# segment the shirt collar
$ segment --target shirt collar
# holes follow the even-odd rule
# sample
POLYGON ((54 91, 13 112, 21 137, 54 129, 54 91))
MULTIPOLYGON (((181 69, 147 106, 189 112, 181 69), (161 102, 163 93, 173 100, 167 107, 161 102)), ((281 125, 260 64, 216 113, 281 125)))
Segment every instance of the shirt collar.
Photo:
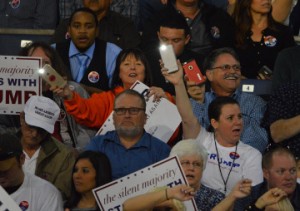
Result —
MULTIPOLYGON (((241 93, 239 89, 237 88, 234 93, 229 97, 231 97, 235 99, 239 96, 240 96, 241 93)), ((218 95, 213 91, 215 90, 211 89, 211 94, 212 92, 213 96, 218 97, 218 95)))
MULTIPOLYGON (((148 134, 144 129, 144 132, 141 138, 135 145, 130 148, 130 149, 135 148, 142 148, 140 147, 150 148, 150 141, 151 137, 148 137, 152 135, 148 134)), ((107 138, 105 140, 113 142, 117 144, 121 145, 120 140, 118 136, 116 131, 112 131, 107 133, 107 138)))
POLYGON ((72 40, 70 43, 69 54, 69 58, 70 58, 81 53, 87 54, 86 55, 90 58, 94 57, 93 56, 94 51, 95 47, 95 41, 85 52, 81 52, 78 50, 72 40))

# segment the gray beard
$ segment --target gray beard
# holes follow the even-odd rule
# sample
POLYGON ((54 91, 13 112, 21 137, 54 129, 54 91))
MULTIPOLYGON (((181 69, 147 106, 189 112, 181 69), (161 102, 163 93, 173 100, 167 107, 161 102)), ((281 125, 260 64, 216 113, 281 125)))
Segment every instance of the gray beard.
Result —
POLYGON ((143 133, 144 128, 142 127, 136 127, 132 129, 126 129, 121 127, 117 127, 116 130, 119 136, 122 137, 130 138, 134 138, 138 136, 143 133))

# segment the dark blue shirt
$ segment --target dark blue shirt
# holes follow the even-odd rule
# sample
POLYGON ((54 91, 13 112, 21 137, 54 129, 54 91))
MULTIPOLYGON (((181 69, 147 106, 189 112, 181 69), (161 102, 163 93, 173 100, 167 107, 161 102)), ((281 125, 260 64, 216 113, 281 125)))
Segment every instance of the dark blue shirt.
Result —
POLYGON ((94 137, 88 145, 87 144, 86 150, 99 151, 106 154, 110 161, 112 169, 112 175, 113 179, 117 179, 127 175, 145 167, 161 160, 169 156, 170 151, 170 147, 165 143, 146 132, 145 131, 142 137, 135 145, 128 149, 125 148, 121 143, 116 131, 111 131, 103 135, 98 136, 94 137))

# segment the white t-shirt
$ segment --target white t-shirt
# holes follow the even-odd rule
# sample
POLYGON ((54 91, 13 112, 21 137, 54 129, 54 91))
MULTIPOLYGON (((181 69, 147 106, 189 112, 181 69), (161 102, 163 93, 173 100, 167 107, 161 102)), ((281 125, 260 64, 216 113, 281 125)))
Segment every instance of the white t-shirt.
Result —
POLYGON ((34 175, 25 172, 25 175, 23 183, 18 190, 10 195, 13 200, 20 206, 22 210, 31 211, 63 211, 63 203, 62 199, 61 194, 52 184, 34 175))
POLYGON ((221 176, 220 169, 221 169, 224 180, 226 181, 232 165, 232 169, 227 182, 226 187, 226 194, 229 194, 231 190, 237 182, 244 178, 252 179, 252 187, 263 182, 263 175, 261 163, 262 159, 262 156, 260 152, 254 148, 239 141, 237 148, 236 155, 235 153, 236 147, 224 147, 216 143, 219 154, 220 170, 217 160, 217 155, 214 138, 214 134, 209 132, 202 128, 196 139, 198 143, 202 144, 208 152, 208 157, 205 170, 204 170, 202 178, 202 184, 213 189, 220 191, 224 193, 225 184, 224 183, 221 176), (233 159, 235 156, 235 160, 233 159))
POLYGON ((35 152, 32 157, 29 157, 27 153, 23 150, 23 152, 25 155, 25 160, 23 166, 23 170, 32 174, 35 174, 37 162, 37 158, 38 158, 41 147, 39 147, 35 152))

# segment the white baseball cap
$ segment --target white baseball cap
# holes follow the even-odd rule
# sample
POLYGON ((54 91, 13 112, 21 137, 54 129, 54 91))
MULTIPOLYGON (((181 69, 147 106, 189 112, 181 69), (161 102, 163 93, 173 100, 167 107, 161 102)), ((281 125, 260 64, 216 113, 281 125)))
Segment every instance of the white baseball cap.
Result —
POLYGON ((60 109, 58 105, 52 100, 49 98, 41 96, 31 96, 27 102, 26 102, 24 110, 25 116, 25 122, 29 125, 38 127, 43 129, 52 134, 54 131, 54 125, 58 118, 60 114, 60 109))

